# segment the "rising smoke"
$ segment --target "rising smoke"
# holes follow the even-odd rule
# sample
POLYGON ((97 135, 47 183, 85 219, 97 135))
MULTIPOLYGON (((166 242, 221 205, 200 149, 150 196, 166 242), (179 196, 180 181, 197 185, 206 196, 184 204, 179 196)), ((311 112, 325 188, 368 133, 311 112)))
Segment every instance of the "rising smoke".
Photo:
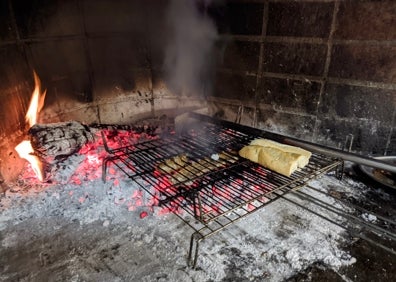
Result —
POLYGON ((166 47, 164 64, 168 86, 175 94, 185 96, 196 95, 205 96, 209 94, 211 88, 214 64, 213 53, 214 45, 218 37, 217 29, 213 21, 205 12, 205 6, 200 2, 189 0, 171 0, 167 12, 167 23, 171 33, 168 39, 169 41, 166 47))

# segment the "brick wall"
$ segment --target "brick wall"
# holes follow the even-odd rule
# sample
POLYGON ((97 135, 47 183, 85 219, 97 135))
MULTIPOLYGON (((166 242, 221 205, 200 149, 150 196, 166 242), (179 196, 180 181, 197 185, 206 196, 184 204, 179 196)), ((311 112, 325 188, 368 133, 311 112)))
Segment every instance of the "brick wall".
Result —
POLYGON ((219 44, 219 61, 214 95, 210 98, 212 114, 233 121, 239 120, 246 124, 335 147, 342 147, 348 135, 352 134, 354 139, 352 150, 375 154, 396 154, 396 103, 396 1, 336 1, 326 0, 308 1, 264 0, 262 1, 229 1, 219 25, 229 27, 221 29, 222 35, 219 44))

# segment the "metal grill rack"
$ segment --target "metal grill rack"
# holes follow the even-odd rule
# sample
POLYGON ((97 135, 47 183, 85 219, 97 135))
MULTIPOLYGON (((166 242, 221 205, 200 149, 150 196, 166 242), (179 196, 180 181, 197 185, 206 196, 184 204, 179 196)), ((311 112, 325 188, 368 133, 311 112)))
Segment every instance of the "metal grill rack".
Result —
POLYGON ((325 155, 313 154, 308 165, 304 168, 294 173, 290 177, 286 177, 249 161, 238 156, 238 150, 249 143, 252 139, 259 138, 257 134, 245 133, 229 127, 203 121, 199 130, 191 131, 181 136, 177 135, 169 136, 146 142, 113 149, 107 148, 105 135, 103 135, 105 147, 109 154, 103 163, 103 180, 105 181, 108 164, 112 163, 122 171, 135 183, 155 199, 154 203, 160 206, 168 208, 194 230, 191 236, 188 258, 188 263, 194 267, 196 266, 200 242, 274 201, 290 191, 306 185, 308 181, 339 166, 343 161, 325 155), (200 163, 199 169, 190 165, 186 166, 183 172, 177 172, 178 178, 174 174, 165 172, 158 167, 166 161, 182 154, 186 155, 191 163, 200 163), (219 158, 212 159, 213 154, 218 154, 219 158))

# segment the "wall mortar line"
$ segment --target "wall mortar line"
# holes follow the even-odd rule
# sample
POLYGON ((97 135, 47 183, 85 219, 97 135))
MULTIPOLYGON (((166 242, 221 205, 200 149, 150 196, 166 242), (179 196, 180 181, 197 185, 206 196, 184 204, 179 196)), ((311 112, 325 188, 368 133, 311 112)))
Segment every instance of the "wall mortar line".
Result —
MULTIPOLYGON (((390 127, 390 131, 386 142, 384 152, 383 154, 384 156, 387 155, 387 150, 388 152, 391 143, 392 137, 394 130, 395 125, 396 127, 396 107, 393 112, 392 119, 392 126, 390 127)), ((395 152, 390 152, 393 153, 395 152)))
MULTIPOLYGON (((14 43, 16 47, 20 49, 22 53, 26 63, 30 71, 34 70, 31 57, 29 57, 29 55, 26 44, 21 38, 20 32, 17 24, 15 12, 12 4, 12 0, 8 0, 8 7, 11 17, 12 26, 15 32, 15 39, 14 43)), ((24 112, 26 112, 28 108, 29 100, 22 99, 21 95, 19 95, 22 91, 18 91, 17 99, 20 101, 21 107, 22 108, 24 112)), ((18 123, 19 129, 23 129, 23 127, 26 126, 26 123, 19 121, 18 123)), ((33 75, 31 71, 29 75, 33 75)))
POLYGON ((337 18, 340 4, 339 0, 335 0, 334 2, 334 6, 332 20, 328 39, 327 44, 327 50, 325 63, 323 73, 317 104, 315 115, 316 116, 313 130, 312 141, 315 141, 318 135, 319 125, 319 117, 318 119, 319 112, 319 108, 320 108, 324 91, 327 84, 328 75, 331 61, 332 50, 333 44, 333 39, 334 35, 337 25, 337 18))
MULTIPOLYGON (((328 38, 318 37, 312 37, 290 36, 268 35, 263 39, 261 35, 254 35, 228 34, 226 35, 221 35, 220 38, 226 40, 232 40, 246 42, 254 42, 261 43, 259 42, 280 43, 302 44, 319 45, 327 45, 328 38)), ((396 46, 396 40, 374 39, 333 39, 333 45, 344 45, 348 46, 351 45, 374 46, 396 46)), ((39 40, 38 39, 33 40, 39 40)))
POLYGON ((8 6, 11 17, 12 27, 13 27, 15 31, 15 35, 16 37, 14 42, 13 40, 13 44, 15 44, 20 48, 21 48, 27 64, 32 71, 33 69, 33 67, 30 58, 29 60, 28 52, 26 47, 26 43, 24 41, 21 37, 17 23, 15 14, 11 0, 8 0, 8 6))
POLYGON ((81 0, 77 0, 77 5, 79 12, 80 24, 83 34, 82 40, 86 64, 87 64, 88 80, 89 85, 88 86, 89 89, 83 89, 84 93, 84 98, 85 98, 87 102, 92 102, 94 98, 93 94, 95 81, 94 80, 94 74, 92 61, 90 57, 88 38, 87 34, 87 30, 85 22, 85 13, 84 9, 83 4, 81 0), (88 93, 84 92, 88 91, 88 93))
MULTIPOLYGON (((326 82, 331 84, 352 86, 369 88, 385 90, 396 90, 396 83, 388 83, 373 81, 352 79, 346 78, 341 78, 328 76, 326 82)), ((271 78, 275 78, 295 80, 305 82, 314 82, 321 83, 324 77, 320 76, 299 74, 269 72, 262 72, 260 77, 271 78)), ((217 71, 221 73, 235 74, 243 76, 249 76, 256 77, 259 75, 255 72, 251 71, 237 70, 226 68, 218 68, 217 71)))
POLYGON ((260 49, 258 66, 256 80, 254 101, 255 105, 253 116, 253 122, 252 126, 257 128, 258 119, 257 114, 258 116, 258 111, 259 107, 258 107, 260 96, 259 90, 260 90, 263 82, 262 79, 264 56, 264 49, 265 51, 264 41, 266 37, 268 21, 269 13, 269 2, 268 0, 264 2, 263 11, 263 19, 261 35, 260 49))
MULTIPOLYGON (((248 3, 262 3, 266 2, 266 1, 275 3, 280 2, 292 2, 293 0, 231 0, 231 2, 248 3)), ((327 3, 335 1, 333 0, 294 0, 296 2, 305 2, 307 3, 314 2, 327 3)))

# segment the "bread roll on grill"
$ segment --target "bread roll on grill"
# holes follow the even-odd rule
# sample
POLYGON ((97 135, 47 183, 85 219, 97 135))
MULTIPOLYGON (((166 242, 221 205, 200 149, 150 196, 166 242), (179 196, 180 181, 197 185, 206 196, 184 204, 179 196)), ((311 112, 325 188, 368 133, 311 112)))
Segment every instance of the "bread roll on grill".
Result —
POLYGON ((207 157, 196 161, 190 160, 186 154, 182 154, 165 160, 161 163, 157 165, 160 171, 169 174, 169 178, 170 182, 174 184, 178 184, 182 182, 187 185, 191 185, 193 182, 188 180, 197 178, 205 174, 227 165, 227 161, 233 163, 237 161, 238 157, 232 155, 222 151, 219 155, 219 159, 215 160, 211 158, 207 157))
POLYGON ((259 154, 260 150, 261 152, 262 146, 256 145, 249 145, 251 146, 246 146, 242 148, 239 152, 239 155, 252 161, 253 162, 258 163, 259 154))
POLYGON ((239 155, 274 171, 286 176, 289 176, 299 168, 303 168, 309 163, 309 159, 312 153, 301 148, 278 143, 274 141, 266 139, 256 139, 251 142, 250 145, 244 147, 239 151, 239 155))
POLYGON ((299 155, 290 153, 286 153, 278 149, 269 147, 262 147, 259 153, 258 159, 258 163, 268 168, 281 174, 286 176, 290 176, 293 172, 297 170, 298 166, 298 159, 299 155))
POLYGON ((250 145, 259 145, 259 146, 275 148, 287 153, 291 153, 299 155, 298 160, 298 167, 301 168, 305 167, 309 162, 310 156, 311 158, 312 153, 306 150, 299 147, 292 146, 276 142, 272 140, 266 139, 256 139, 252 141, 251 141, 250 145))

